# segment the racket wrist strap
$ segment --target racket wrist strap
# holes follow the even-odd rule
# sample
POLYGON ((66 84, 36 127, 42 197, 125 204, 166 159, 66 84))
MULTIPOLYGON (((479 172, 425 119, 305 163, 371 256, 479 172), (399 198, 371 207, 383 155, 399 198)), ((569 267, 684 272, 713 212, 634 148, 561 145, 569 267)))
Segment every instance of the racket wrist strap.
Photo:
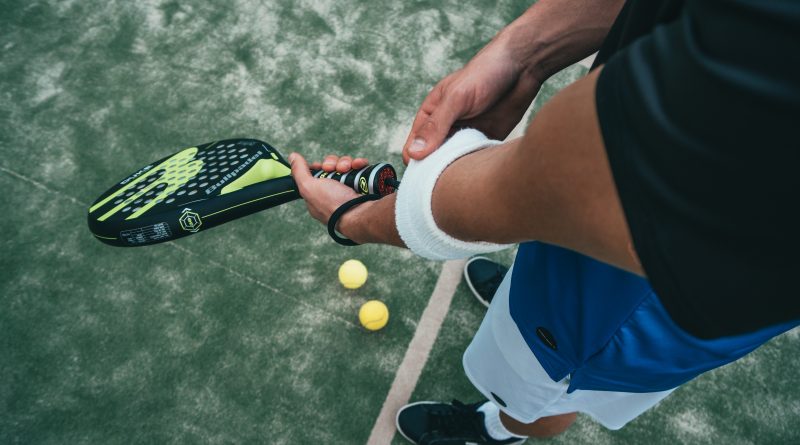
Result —
POLYGON ((366 194, 353 199, 344 203, 334 211, 328 221, 327 225, 328 233, 333 240, 339 244, 346 246, 357 246, 359 244, 352 240, 342 236, 337 232, 336 227, 342 216, 349 210, 356 206, 368 201, 378 200, 382 197, 377 194, 366 194))

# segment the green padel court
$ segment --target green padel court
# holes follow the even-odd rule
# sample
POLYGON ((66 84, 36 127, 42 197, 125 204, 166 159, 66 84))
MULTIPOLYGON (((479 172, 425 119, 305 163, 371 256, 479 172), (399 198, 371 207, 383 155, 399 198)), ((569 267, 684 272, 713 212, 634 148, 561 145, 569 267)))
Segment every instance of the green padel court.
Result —
MULTIPOLYGON (((444 266, 398 249, 378 246, 339 247, 307 213, 302 202, 294 202, 176 242, 135 249, 110 248, 94 239, 86 227, 87 206, 110 185, 138 167, 187 146, 228 138, 249 137, 268 141, 286 155, 295 150, 315 160, 329 153, 351 153, 403 167, 400 151, 418 104, 436 81, 464 64, 483 44, 530 5, 521 1, 220 1, 206 2, 91 0, 0 1, 0 241, 0 444, 363 444, 367 441, 444 266), (364 330, 357 321, 358 307, 370 298, 383 300, 392 312, 387 327, 373 334, 364 330), (348 258, 360 259, 370 269, 366 286, 349 292, 337 282, 337 267, 348 258)), ((800 331, 794 329, 742 360, 699 378, 620 431, 612 433, 585 417, 551 444, 800 444, 800 331)), ((479 396, 462 373, 461 356, 485 311, 462 282, 457 288, 410 400, 474 400, 479 396)), ((587 71, 577 64, 551 79, 538 97, 534 111, 553 94, 587 71)), ((509 264, 513 251, 494 256, 509 264)), ((397 434, 390 443, 407 443, 397 434)))

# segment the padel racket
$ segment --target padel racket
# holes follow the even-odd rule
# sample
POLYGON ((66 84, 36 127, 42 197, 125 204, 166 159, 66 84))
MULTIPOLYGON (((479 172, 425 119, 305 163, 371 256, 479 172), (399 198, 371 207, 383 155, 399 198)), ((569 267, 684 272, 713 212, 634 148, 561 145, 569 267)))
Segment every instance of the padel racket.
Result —
MULTIPOLYGON (((300 198, 288 164, 276 149, 264 142, 252 139, 230 139, 187 148, 141 168, 112 187, 95 201, 88 211, 88 225, 94 236, 107 244, 125 247, 143 246, 172 240, 196 233, 250 214, 286 203, 300 198)), ((343 174, 312 171, 315 177, 326 177, 348 185, 361 194, 377 194, 384 196, 394 192, 399 183, 394 168, 389 164, 381 163, 343 174)))

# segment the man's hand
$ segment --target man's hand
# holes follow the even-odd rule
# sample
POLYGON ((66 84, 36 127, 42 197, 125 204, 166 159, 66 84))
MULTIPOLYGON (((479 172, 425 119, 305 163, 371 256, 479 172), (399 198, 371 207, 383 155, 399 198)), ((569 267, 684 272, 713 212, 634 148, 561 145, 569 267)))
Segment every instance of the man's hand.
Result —
MULTIPOLYGON (((395 195, 391 194, 377 201, 366 202, 355 207, 343 214, 337 225, 337 231, 357 243, 381 243, 404 247, 394 224, 394 211, 395 195)), ((297 153, 291 153, 287 159, 291 165, 292 175, 305 202, 310 215, 326 226, 334 211, 344 203, 359 196, 353 189, 338 182, 327 178, 314 178, 305 159, 297 153)), ((322 163, 314 162, 311 166, 315 169, 321 169, 331 172, 335 170, 342 174, 352 169, 360 169, 369 165, 366 158, 339 157, 329 154, 322 163)))
POLYGON ((622 7, 625 0, 539 0, 522 15, 504 29, 463 68, 451 74, 436 85, 421 105, 403 149, 403 160, 407 164, 410 159, 420 160, 439 147, 447 136, 455 129, 472 127, 495 139, 504 139, 521 119, 544 81, 551 75, 597 51, 622 7))
POLYGON ((420 160, 439 147, 454 129, 466 127, 476 128, 493 139, 504 139, 519 122, 541 86, 541 81, 522 64, 517 62, 509 44, 509 38, 502 33, 480 51, 466 66, 446 77, 436 85, 424 100, 416 116, 403 150, 403 160, 407 164, 410 159, 420 160))
MULTIPOLYGON (((344 203, 359 196, 353 189, 333 180, 322 178, 315 178, 311 175, 309 166, 304 158, 296 152, 289 155, 288 160, 291 165, 292 175, 298 186, 300 194, 304 199, 310 215, 323 224, 327 224, 333 212, 344 203)), ((316 162, 312 164, 313 168, 344 173, 352 169, 358 169, 366 167, 368 163, 367 159, 361 158, 352 159, 348 156, 339 157, 329 154, 322 163, 316 162)))

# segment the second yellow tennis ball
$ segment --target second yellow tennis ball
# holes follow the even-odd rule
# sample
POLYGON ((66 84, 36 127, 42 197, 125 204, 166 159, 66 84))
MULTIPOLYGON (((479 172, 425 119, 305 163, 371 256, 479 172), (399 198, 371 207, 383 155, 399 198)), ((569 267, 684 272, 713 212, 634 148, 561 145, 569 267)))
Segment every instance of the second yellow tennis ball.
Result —
POLYGON ((361 322, 362 326, 371 331, 375 331, 381 329, 387 324, 389 317, 389 312, 387 307, 383 302, 376 300, 370 300, 362 305, 359 311, 359 321, 361 322))
POLYGON ((339 268, 338 275, 339 280, 345 288, 352 289, 356 289, 362 286, 366 282, 368 274, 367 269, 362 262, 352 259, 344 262, 339 268))

